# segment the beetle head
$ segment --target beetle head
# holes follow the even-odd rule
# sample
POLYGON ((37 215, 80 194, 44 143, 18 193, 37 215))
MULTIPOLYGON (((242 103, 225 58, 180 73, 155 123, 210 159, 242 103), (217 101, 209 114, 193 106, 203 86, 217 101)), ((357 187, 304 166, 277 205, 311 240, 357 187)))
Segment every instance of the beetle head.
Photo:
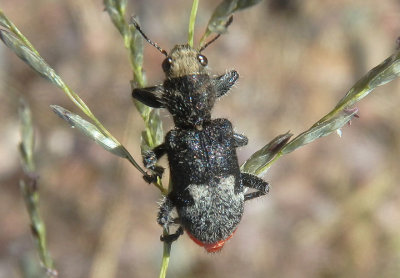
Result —
POLYGON ((208 73, 206 68, 208 63, 207 58, 198 51, 187 45, 176 45, 171 51, 167 58, 163 61, 162 66, 167 78, 173 78, 197 74, 206 74, 208 73))

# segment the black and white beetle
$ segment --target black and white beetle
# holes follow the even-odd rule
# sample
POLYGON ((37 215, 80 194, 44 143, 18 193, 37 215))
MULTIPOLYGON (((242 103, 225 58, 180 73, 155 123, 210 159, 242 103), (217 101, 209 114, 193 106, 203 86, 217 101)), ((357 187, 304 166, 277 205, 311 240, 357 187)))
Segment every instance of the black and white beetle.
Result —
MULTIPOLYGON (((242 217, 245 201, 267 194, 269 190, 268 183, 254 175, 240 172, 236 151, 236 148, 246 145, 249 140, 245 136, 234 132, 231 123, 226 119, 211 119, 211 111, 217 98, 225 95, 238 79, 238 73, 234 70, 219 76, 211 77, 207 69, 207 58, 200 52, 218 37, 205 44, 199 51, 188 45, 176 45, 169 54, 149 39, 141 30, 137 22, 132 21, 136 28, 146 40, 167 57, 161 65, 166 77, 164 84, 145 88, 134 88, 132 94, 134 98, 147 105, 156 108, 166 108, 172 115, 175 128, 168 132, 165 138, 165 142, 144 154, 144 161, 145 167, 156 172, 159 167, 155 164, 162 155, 167 154, 170 168, 171 190, 161 205, 158 217, 158 223, 167 229, 172 224, 178 224, 179 228, 175 233, 160 238, 169 241, 176 240, 185 230, 190 238, 209 252, 215 252, 221 249, 226 241, 232 237, 242 217), (257 190, 251 193, 245 193, 245 188, 251 188, 257 190)), ((145 176, 147 182, 149 177, 145 176)))

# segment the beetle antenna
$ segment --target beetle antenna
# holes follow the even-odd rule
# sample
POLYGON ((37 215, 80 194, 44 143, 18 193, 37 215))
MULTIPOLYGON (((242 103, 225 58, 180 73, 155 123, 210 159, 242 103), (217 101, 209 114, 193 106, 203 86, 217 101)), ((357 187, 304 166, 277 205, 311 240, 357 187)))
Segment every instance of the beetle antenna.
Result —
POLYGON ((139 24, 133 16, 132 16, 130 20, 130 23, 133 24, 136 29, 142 36, 147 42, 159 50, 163 55, 168 56, 168 55, 167 51, 166 51, 160 47, 157 43, 155 43, 149 39, 141 29, 139 24))
MULTIPOLYGON (((199 52, 201 52, 207 47, 221 36, 221 34, 219 34, 212 39, 206 43, 200 48, 199 52)), ((229 28, 227 27, 232 23, 233 19, 233 16, 230 16, 230 17, 225 25, 225 28, 229 28)))

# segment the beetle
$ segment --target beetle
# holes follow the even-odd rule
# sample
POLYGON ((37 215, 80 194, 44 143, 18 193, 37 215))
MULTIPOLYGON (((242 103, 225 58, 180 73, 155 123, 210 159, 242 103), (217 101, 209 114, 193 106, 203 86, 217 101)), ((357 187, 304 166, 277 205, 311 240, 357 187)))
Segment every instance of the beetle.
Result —
MULTIPOLYGON (((170 191, 161 204, 157 219, 158 223, 168 231, 170 226, 176 224, 180 226, 175 233, 161 236, 161 240, 171 242, 177 239, 185 231, 194 242, 203 247, 209 252, 215 252, 221 250, 227 240, 231 238, 242 218, 245 202, 268 193, 269 189, 268 183, 254 175, 240 171, 236 152, 236 148, 247 145, 248 141, 246 136, 234 132, 231 122, 226 119, 211 119, 211 112, 216 100, 226 94, 236 82, 239 76, 235 70, 216 76, 211 76, 207 68, 208 60, 201 52, 211 43, 217 39, 219 35, 198 50, 186 44, 176 45, 169 53, 150 40, 141 29, 138 23, 133 19, 133 24, 147 42, 156 48, 166 57, 161 65, 166 77, 163 84, 150 87, 133 89, 132 97, 153 108, 166 108, 172 116, 175 127, 166 134, 164 143, 144 153, 143 160, 146 168, 161 176, 162 172, 156 164, 159 158, 166 154, 169 162, 171 185, 170 191), (247 188, 255 189, 252 193, 246 193, 247 188)), ((145 180, 151 182, 151 176, 145 175, 145 180)))

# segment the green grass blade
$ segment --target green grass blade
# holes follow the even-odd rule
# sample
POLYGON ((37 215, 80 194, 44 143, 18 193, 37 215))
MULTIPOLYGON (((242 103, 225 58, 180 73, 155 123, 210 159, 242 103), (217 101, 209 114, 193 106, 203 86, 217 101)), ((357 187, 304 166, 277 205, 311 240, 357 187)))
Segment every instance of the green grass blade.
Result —
POLYGON ((212 33, 221 34, 225 33, 227 30, 227 23, 229 19, 234 13, 250 7, 262 1, 260 0, 223 0, 217 7, 214 11, 209 21, 205 32, 200 41, 200 46, 204 45, 204 44, 207 39, 212 33))
MULTIPOLYGON (((146 83, 144 74, 143 73, 143 39, 139 32, 136 29, 133 24, 128 24, 125 18, 126 7, 126 1, 118 0, 105 0, 104 3, 106 11, 108 12, 113 23, 119 31, 123 38, 125 46, 129 54, 129 59, 133 73, 133 81, 131 82, 132 88, 139 87, 144 87, 146 83)), ((162 123, 158 111, 152 112, 153 109, 135 100, 134 103, 145 123, 144 139, 142 141, 149 145, 142 147, 147 148, 153 148, 163 142, 163 139, 157 134, 152 133, 155 130, 162 130, 162 123), (157 125, 157 129, 153 127, 157 125)))
POLYGON ((22 165, 25 173, 33 173, 35 170, 34 162, 33 158, 34 136, 31 114, 30 110, 26 102, 22 99, 20 99, 19 113, 19 117, 21 122, 21 142, 19 146, 20 153, 22 160, 22 165))
MULTIPOLYGON (((163 242, 163 254, 160 271, 159 278, 165 278, 167 273, 168 265, 169 267, 170 256, 172 244, 171 242, 163 242)), ((164 236, 168 235, 168 231, 164 229, 163 232, 163 234, 164 236)))
POLYGON ((25 174, 25 178, 19 180, 20 187, 29 216, 30 217, 32 234, 34 239, 41 263, 45 269, 48 277, 57 277, 57 272, 54 267, 54 264, 47 247, 46 238, 46 230, 44 222, 40 216, 39 207, 38 175, 35 171, 35 167, 33 155, 34 140, 34 136, 31 113, 29 107, 25 101, 21 99, 19 110, 19 114, 21 122, 21 141, 19 145, 20 153, 23 169, 25 174))
POLYGON ((127 2, 126 0, 104 0, 104 3, 105 9, 109 15, 112 21, 122 36, 126 36, 128 33, 127 25, 124 16, 120 16, 125 14, 127 2))
POLYGON ((269 155, 266 151, 268 145, 253 154, 249 160, 244 163, 243 167, 252 173, 259 175, 265 173, 272 164, 282 155, 287 154, 321 137, 326 136, 338 130, 350 121, 356 114, 358 110, 352 106, 365 97, 377 87, 388 83, 396 78, 400 75, 400 51, 398 51, 386 59, 380 64, 372 69, 355 84, 337 104, 332 111, 331 111, 317 122, 309 129, 300 134, 281 148, 281 150, 274 156, 269 155))
POLYGON ((318 124, 313 126, 308 130, 302 133, 295 138, 285 146, 282 150, 282 154, 286 154, 291 152, 298 148, 303 146, 317 139, 328 135, 336 131, 342 127, 350 121, 358 111, 358 109, 353 109, 348 111, 344 111, 333 117, 318 124))
POLYGON ((33 46, 29 41, 19 30, 5 15, 1 9, 0 10, 0 25, 8 29, 18 37, 30 50, 34 52, 38 55, 39 54, 33 46))
POLYGON ((256 174, 263 172, 263 167, 273 160, 278 153, 279 153, 289 140, 293 134, 287 133, 276 137, 270 142, 262 148, 256 152, 241 166, 241 170, 247 173, 256 174))
MULTIPOLYGON (((356 83, 338 103, 336 106, 327 117, 332 113, 336 113, 343 110, 347 107, 351 106, 366 96, 373 90, 377 87, 384 85, 396 78, 400 75, 400 51, 398 51, 386 59, 380 64, 372 69, 356 83)), ((323 118, 321 121, 325 119, 323 118)))
MULTIPOLYGON (((52 110, 61 118, 67 122, 71 127, 76 128, 81 132, 103 148, 104 149, 109 152, 120 157, 129 159, 130 156, 126 149, 117 141, 110 137, 106 136, 93 124, 85 120, 78 115, 71 112, 59 106, 55 105, 51 105, 52 110)), ((132 163, 143 174, 145 173, 133 159, 132 163)))
POLYGON ((55 78, 56 75, 54 71, 44 60, 36 51, 32 51, 32 49, 25 44, 22 40, 12 33, 8 31, 4 30, 0 30, 0 38, 8 48, 9 48, 22 60, 43 77, 54 84, 59 86, 55 78))
MULTIPOLYGON (((132 88, 139 87, 144 87, 146 83, 145 77, 143 73, 143 39, 139 32, 136 29, 133 24, 128 24, 125 18, 125 9, 126 1, 118 0, 105 0, 104 3, 106 10, 109 14, 113 23, 122 35, 125 47, 128 51, 129 59, 133 73, 133 80, 131 83, 132 88)), ((151 108, 135 100, 134 103, 145 123, 145 129, 142 133, 142 142, 141 149, 151 149, 163 142, 163 133, 162 122, 159 115, 159 111, 151 108)), ((167 191, 162 186, 161 179, 155 185, 160 189, 163 194, 167 191)))
MULTIPOLYGON (((110 133, 94 115, 89 108, 79 96, 74 91, 70 89, 60 77, 45 61, 28 41, 23 41, 22 41, 20 37, 6 30, 0 30, 0 38, 4 43, 8 47, 21 59, 43 77, 64 91, 65 94, 73 101, 76 106, 92 120, 94 124, 102 134, 103 136, 108 137, 111 142, 118 142, 116 138, 110 133), (29 43, 30 47, 27 46, 27 42, 29 43)), ((130 154, 123 157, 127 158, 142 174, 144 171, 133 158, 130 154)), ((15 26, 7 18, 7 26, 15 26)), ((122 145, 121 147, 126 153, 127 151, 122 145)))
POLYGON ((189 24, 188 38, 188 42, 189 46, 193 47, 194 41, 194 29, 197 12, 198 6, 198 0, 194 0, 192 6, 192 7, 189 24))

